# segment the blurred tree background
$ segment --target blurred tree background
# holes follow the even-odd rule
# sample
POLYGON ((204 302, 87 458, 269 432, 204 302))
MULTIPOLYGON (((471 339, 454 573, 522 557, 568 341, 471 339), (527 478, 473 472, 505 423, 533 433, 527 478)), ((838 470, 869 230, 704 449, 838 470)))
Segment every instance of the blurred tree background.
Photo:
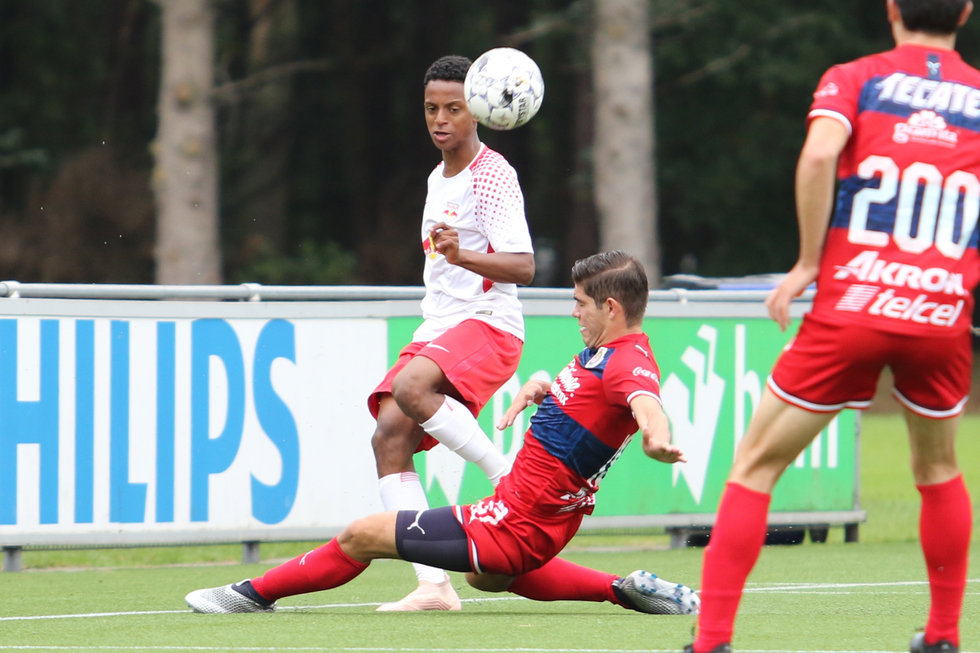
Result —
MULTIPOLYGON (((474 57, 490 47, 509 45, 527 51, 539 64, 547 82, 543 110, 529 125, 506 134, 481 129, 482 140, 508 157, 521 175, 532 234, 541 257, 536 285, 565 285, 570 262, 597 249, 598 227, 592 184, 591 0, 455 0, 437 5, 419 0, 213 0, 215 61, 213 97, 218 136, 221 258, 224 282, 420 285, 422 259, 415 245, 427 174, 440 158, 426 132, 421 108, 423 72, 434 58, 452 52, 474 57)), ((891 46, 884 0, 824 0, 818 3, 792 3, 781 0, 635 0, 648 3, 654 76, 656 193, 663 275, 686 271, 717 277, 785 271, 796 257, 792 180, 810 98, 820 75, 830 65, 891 46)), ((151 182, 161 68, 161 9, 152 0, 3 0, 0 4, 0 277, 22 281, 150 283, 154 277, 155 213, 151 182)), ((968 63, 980 64, 980 20, 975 16, 961 34, 958 46, 968 63)))

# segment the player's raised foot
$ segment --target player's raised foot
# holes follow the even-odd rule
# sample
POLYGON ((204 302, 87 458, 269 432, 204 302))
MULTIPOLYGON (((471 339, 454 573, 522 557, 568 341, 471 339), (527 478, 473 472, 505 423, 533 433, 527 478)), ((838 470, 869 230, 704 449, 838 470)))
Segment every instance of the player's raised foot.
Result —
POLYGON ((616 579, 612 585, 617 598, 624 606, 640 612, 651 614, 682 614, 691 615, 700 613, 700 597, 689 587, 664 580, 649 572, 642 570, 637 570, 625 577, 616 579))
MULTIPOLYGON (((731 648, 730 644, 726 642, 718 645, 707 653, 731 653, 731 648)), ((683 653, 695 653, 694 649, 693 644, 689 644, 684 647, 683 653)))
POLYGON ((194 590, 186 595, 185 600, 190 607, 196 612, 203 613, 237 613, 270 612, 274 611, 276 606, 275 602, 264 602, 253 592, 247 579, 237 583, 219 587, 194 590), (245 595, 252 594, 255 598, 245 595))
POLYGON ((441 611, 456 611, 461 610, 461 602, 449 579, 441 583, 434 583, 426 581, 420 581, 418 587, 399 601, 381 604, 376 610, 382 612, 443 610, 441 611))
POLYGON ((910 644, 910 653, 959 653, 959 647, 946 640, 940 640, 932 644, 926 644, 924 631, 914 634, 910 644))

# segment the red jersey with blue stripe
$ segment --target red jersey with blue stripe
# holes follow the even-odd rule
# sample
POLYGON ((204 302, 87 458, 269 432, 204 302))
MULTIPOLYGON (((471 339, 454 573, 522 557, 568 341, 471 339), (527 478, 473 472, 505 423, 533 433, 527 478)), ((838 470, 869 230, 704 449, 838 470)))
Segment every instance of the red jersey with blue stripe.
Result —
POLYGON ((957 335, 969 328, 973 303, 972 291, 980 276, 977 221, 980 214, 980 72, 964 63, 956 51, 905 43, 892 50, 833 67, 825 73, 815 93, 808 120, 825 115, 843 122, 851 136, 838 161, 839 194, 823 252, 811 316, 819 319, 860 324, 882 330, 913 335, 957 335))
POLYGON ((591 514, 594 504, 594 494, 608 469, 618 458, 639 428, 628 403, 638 394, 647 394, 660 401, 660 383, 659 372, 646 334, 639 333, 625 335, 597 348, 585 348, 555 378, 547 395, 532 418, 522 448, 516 458, 511 472, 501 480, 496 492, 509 505, 520 506, 530 513, 547 516, 575 511, 591 514))

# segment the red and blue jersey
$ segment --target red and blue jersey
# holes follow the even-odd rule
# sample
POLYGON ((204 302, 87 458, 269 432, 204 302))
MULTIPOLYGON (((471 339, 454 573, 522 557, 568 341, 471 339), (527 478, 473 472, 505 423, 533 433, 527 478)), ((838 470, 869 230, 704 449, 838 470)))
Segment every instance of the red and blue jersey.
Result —
POLYGON ((531 420, 524 444, 515 461, 511 473, 504 477, 497 489, 497 495, 507 498, 508 503, 522 505, 530 512, 547 515, 577 510, 591 513, 599 483, 630 441, 638 427, 629 404, 639 394, 650 395, 659 401, 660 384, 658 368, 645 333, 636 333, 618 338, 598 348, 585 348, 555 378, 548 394, 531 420))
POLYGON ((823 74, 807 119, 825 116, 839 120, 851 134, 838 162, 839 193, 823 252, 812 316, 828 320, 860 324, 887 331, 916 335, 960 334, 969 327, 973 303, 972 291, 980 277, 977 222, 980 215, 980 72, 964 63, 956 51, 904 44, 894 49, 833 67, 823 74))

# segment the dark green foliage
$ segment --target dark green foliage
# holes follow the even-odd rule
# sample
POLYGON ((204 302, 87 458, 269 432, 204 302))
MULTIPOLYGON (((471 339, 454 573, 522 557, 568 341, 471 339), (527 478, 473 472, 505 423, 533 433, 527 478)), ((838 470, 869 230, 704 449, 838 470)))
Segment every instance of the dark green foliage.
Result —
MULTIPOLYGON (((240 280, 257 271, 297 283, 419 284, 422 258, 414 247, 427 174, 440 158, 427 136, 421 110, 422 74, 432 60, 450 52, 474 57, 491 46, 510 45, 531 53, 544 71, 547 91, 542 110, 530 125, 506 134, 483 130, 483 140, 509 157, 521 175, 534 242, 557 253, 556 273, 538 275, 537 285, 563 285, 570 262, 598 247, 590 165, 594 99, 590 94, 591 3, 587 0, 455 1, 435 7, 426 1, 338 0, 215 0, 216 50, 215 73, 220 142, 222 234, 227 280, 240 280), (345 278, 325 278, 322 264, 293 266, 301 249, 329 258, 332 246, 357 258, 337 265, 345 278), (273 274, 276 260, 289 269, 273 274)), ((884 0, 827 0, 816 4, 775 0, 650 0, 655 82, 658 204, 664 275, 680 271, 682 258, 700 274, 724 276, 786 270, 795 258, 797 242, 792 183, 810 95, 828 65, 891 46, 884 0)), ((0 254, 0 276, 31 281, 54 281, 52 267, 33 263, 60 246, 44 234, 73 239, 80 260, 59 269, 57 281, 144 281, 152 265, 150 246, 114 274, 106 265, 104 238, 75 223, 69 232, 53 230, 71 220, 45 215, 39 207, 52 205, 52 188, 65 188, 65 165, 108 145, 113 166, 71 172, 71 196, 85 203, 116 169, 146 179, 135 214, 130 200, 105 203, 104 223, 152 235, 149 195, 159 69, 159 9, 149 0, 0 2, 0 230, 10 252, 32 252, 29 256, 0 254)), ((959 46, 968 62, 980 58, 980 18, 975 16, 960 35, 959 46)), ((140 192, 129 179, 126 193, 140 192)))

